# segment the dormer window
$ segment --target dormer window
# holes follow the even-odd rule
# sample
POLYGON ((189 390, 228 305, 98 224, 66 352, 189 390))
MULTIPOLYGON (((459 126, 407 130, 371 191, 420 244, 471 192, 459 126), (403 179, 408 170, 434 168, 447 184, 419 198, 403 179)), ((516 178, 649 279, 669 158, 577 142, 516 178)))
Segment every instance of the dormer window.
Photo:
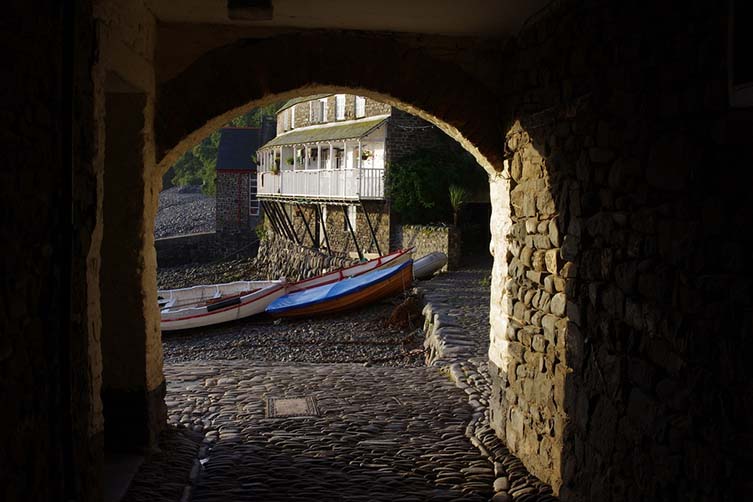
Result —
POLYGON ((365 110, 365 97, 360 96, 356 96, 355 101, 355 114, 356 118, 360 118, 365 116, 366 111, 365 110))
POLYGON ((339 94, 335 96, 336 114, 336 120, 345 120, 345 106, 346 98, 344 94, 339 94))
POLYGON ((295 124, 295 105, 293 105, 290 109, 290 128, 293 129, 296 127, 295 124))

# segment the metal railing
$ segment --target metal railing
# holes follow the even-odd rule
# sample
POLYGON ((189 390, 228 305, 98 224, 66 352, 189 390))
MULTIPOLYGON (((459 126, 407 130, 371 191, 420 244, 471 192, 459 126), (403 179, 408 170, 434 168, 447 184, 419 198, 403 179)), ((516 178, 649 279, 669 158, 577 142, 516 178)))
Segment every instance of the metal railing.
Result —
POLYGON ((257 195, 264 197, 304 197, 309 198, 358 200, 359 199, 384 199, 384 168, 363 168, 351 169, 292 170, 282 170, 278 175, 270 172, 258 172, 257 177, 257 195))

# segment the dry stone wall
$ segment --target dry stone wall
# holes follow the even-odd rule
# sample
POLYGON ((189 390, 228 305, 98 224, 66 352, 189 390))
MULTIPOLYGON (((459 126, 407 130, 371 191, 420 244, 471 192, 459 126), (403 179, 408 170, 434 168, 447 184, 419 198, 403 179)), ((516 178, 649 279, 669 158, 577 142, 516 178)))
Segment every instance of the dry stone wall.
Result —
POLYGON ((353 259, 343 255, 329 255, 319 250, 297 244, 273 233, 269 233, 261 243, 257 257, 254 263, 254 269, 261 275, 271 280, 284 277, 289 281, 295 281, 312 277, 328 271, 352 265, 358 263, 358 259, 353 259))
MULTIPOLYGON (((325 240, 315 205, 283 202, 279 205, 287 212, 288 219, 301 245, 312 248, 321 248, 326 251, 328 243, 333 255, 353 253, 357 253, 357 249, 345 220, 343 210, 346 206, 329 204, 319 205, 320 214, 326 214, 325 218, 327 233, 327 240, 325 240)), ((356 208, 356 214, 354 231, 361 252, 367 255, 378 255, 378 249, 385 255, 390 245, 389 236, 390 217, 387 205, 382 201, 362 201, 356 208), (376 244, 372 237, 369 222, 376 236, 376 244), (364 211, 368 214, 368 221, 364 211)), ((272 225, 266 224, 267 231, 274 231, 272 225)))
POLYGON ((437 225, 393 225, 391 244, 391 249, 402 249, 414 247, 414 259, 420 258, 433 252, 441 252, 448 256, 448 263, 441 271, 453 270, 459 266, 461 257, 461 238, 458 230, 455 226, 437 225))
POLYGON ((502 175, 509 184, 512 219, 505 245, 493 244, 508 257, 493 273, 493 283, 503 287, 492 300, 492 403, 497 432, 536 475, 554 484, 563 500, 735 500, 745 496, 751 438, 750 327, 753 323, 750 272, 745 270, 743 256, 752 243, 749 233, 733 231, 753 216, 747 194, 751 173, 741 175, 729 166, 750 164, 749 134, 753 121, 750 110, 730 110, 726 94, 727 27, 725 6, 692 1, 678 5, 650 4, 638 9, 614 2, 604 6, 575 1, 559 3, 508 45, 506 93, 510 117, 506 135, 507 167, 502 175))

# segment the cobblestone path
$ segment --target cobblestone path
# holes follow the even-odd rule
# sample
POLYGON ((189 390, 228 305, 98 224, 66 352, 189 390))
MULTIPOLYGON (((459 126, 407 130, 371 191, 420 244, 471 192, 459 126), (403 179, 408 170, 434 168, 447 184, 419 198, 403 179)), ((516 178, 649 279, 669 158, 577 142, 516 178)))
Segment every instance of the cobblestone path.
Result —
POLYGON ((465 430, 473 412, 465 393, 433 368, 404 368, 368 367, 352 364, 273 366, 249 366, 240 360, 169 364, 166 368, 170 422, 203 431, 212 446, 201 453, 204 470, 193 489, 193 501, 226 500, 395 500, 488 500, 492 493, 493 467, 467 439, 465 430), (316 400, 320 417, 265 418, 265 406, 267 397, 293 398, 310 396, 316 400))
POLYGON ((139 489, 129 491, 128 502, 178 499, 168 495, 183 483, 182 501, 356 501, 491 500, 495 502, 555 502, 551 488, 527 472, 521 461, 511 454, 489 426, 490 381, 486 363, 489 335, 489 263, 483 263, 418 283, 427 304, 423 311, 431 331, 425 342, 431 366, 421 366, 418 357, 398 357, 407 349, 399 334, 388 332, 379 319, 388 315, 388 306, 376 306, 334 319, 321 319, 289 324, 231 324, 165 340, 166 402, 173 433, 167 436, 181 448, 161 445, 169 450, 147 462, 134 483, 139 489), (268 399, 312 398, 317 410, 309 416, 269 417, 268 399), (372 352, 363 365, 365 342, 384 342, 388 361, 374 365, 372 352), (190 460, 191 443, 198 453, 188 474, 166 475, 190 460))

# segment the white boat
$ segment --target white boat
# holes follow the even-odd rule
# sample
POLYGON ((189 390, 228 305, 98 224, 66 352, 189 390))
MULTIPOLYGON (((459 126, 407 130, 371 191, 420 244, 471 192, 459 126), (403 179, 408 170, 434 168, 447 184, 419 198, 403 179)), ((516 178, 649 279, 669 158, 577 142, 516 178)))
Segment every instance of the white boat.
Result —
POLYGON ((202 285, 179 289, 157 291, 161 314, 160 326, 162 331, 169 331, 199 327, 240 319, 263 312, 270 303, 286 293, 287 282, 283 281, 239 281, 214 285, 202 285))
POLYGON ((440 252, 433 252, 414 261, 413 268, 413 274, 415 279, 425 279, 431 277, 436 272, 447 264, 447 254, 440 252))

